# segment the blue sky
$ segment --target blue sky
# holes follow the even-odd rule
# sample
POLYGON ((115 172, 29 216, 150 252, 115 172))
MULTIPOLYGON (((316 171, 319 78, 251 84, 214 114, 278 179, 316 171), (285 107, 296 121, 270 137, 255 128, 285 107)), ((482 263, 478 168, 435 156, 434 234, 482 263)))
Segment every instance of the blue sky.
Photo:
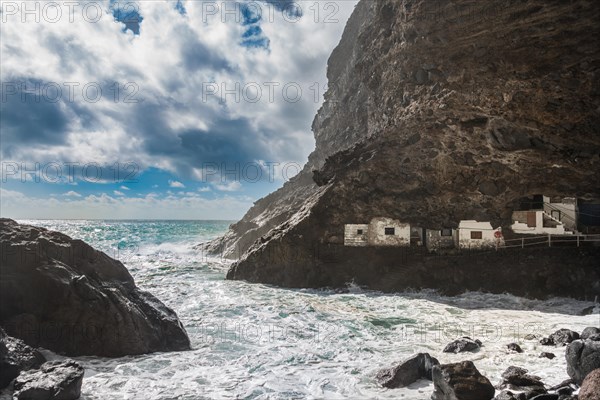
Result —
POLYGON ((326 60, 338 41, 356 1, 330 2, 296 2, 288 1, 226 2, 181 0, 124 2, 115 0, 45 4, 49 2, 3 2, 0 28, 1 78, 0 122, 2 170, 0 215, 8 218, 135 218, 238 219, 259 198, 281 186, 301 168, 314 145, 311 122, 321 104, 326 84, 326 60))

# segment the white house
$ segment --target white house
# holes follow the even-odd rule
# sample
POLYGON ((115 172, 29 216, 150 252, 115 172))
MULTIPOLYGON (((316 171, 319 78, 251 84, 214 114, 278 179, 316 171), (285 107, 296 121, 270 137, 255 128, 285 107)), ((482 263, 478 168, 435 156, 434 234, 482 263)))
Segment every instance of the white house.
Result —
POLYGON ((344 246, 410 246, 411 234, 410 224, 399 222, 401 221, 383 217, 371 219, 370 224, 346 224, 344 228, 344 246))
POLYGON ((471 249, 492 248, 504 246, 504 241, 500 227, 495 229, 492 226, 490 222, 479 222, 475 220, 462 220, 459 224, 456 237, 457 242, 456 246, 462 249, 471 249))
POLYGON ((368 224, 346 224, 344 234, 344 246, 368 246, 368 238, 367 234, 369 226, 368 224))
POLYGON ((555 234, 559 235, 566 234, 572 234, 576 231, 577 225, 577 203, 575 198, 565 198, 553 203, 549 197, 543 196, 543 204, 541 209, 536 209, 521 211, 514 211, 512 216, 513 224, 510 226, 513 232, 521 234, 555 234))
POLYGON ((369 224, 368 235, 368 243, 372 246, 410 246, 411 231, 410 230, 410 224, 401 222, 397 220, 383 217, 373 218, 369 224))

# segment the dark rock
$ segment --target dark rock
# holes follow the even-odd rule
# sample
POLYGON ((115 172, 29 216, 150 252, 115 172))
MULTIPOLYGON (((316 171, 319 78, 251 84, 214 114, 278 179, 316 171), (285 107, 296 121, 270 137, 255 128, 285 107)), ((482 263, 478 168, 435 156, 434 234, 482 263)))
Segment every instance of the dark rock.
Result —
POLYGON ((549 336, 549 339, 556 345, 560 344, 565 345, 575 340, 579 339, 579 335, 577 332, 567 329, 562 328, 558 330, 549 336))
POLYGON ((575 340, 567 346, 565 354, 567 365, 567 373, 576 383, 580 385, 588 374, 592 371, 600 367, 600 342, 588 340, 575 340))
POLYGON ((495 196, 499 194, 500 192, 499 188, 498 188, 494 182, 490 181, 483 181, 479 186, 479 190, 482 194, 490 196, 495 196))
POLYGON ((535 340, 539 337, 537 335, 533 334, 528 334, 524 336, 524 339, 527 340, 535 340))
POLYGON ((0 327, 0 389, 5 388, 12 380, 18 376, 21 371, 38 368, 46 361, 45 357, 38 351, 25 344, 22 340, 7 336, 4 331, 0 327))
POLYGON ((588 339, 593 336, 599 335, 600 333, 600 329, 596 327, 586 327, 582 332, 580 336, 581 339, 583 340, 588 339))
POLYGON ((578 314, 582 316, 589 315, 590 315, 597 312, 600 308, 599 309, 598 305, 594 305, 585 308, 578 314))
POLYGON ((540 394, 530 398, 532 399, 530 400, 558 400, 559 396, 558 394, 551 394, 545 393, 547 394, 540 394))
POLYGON ((499 386, 502 389, 509 389, 523 391, 538 394, 545 393, 546 391, 543 383, 539 377, 528 374, 526 369, 514 366, 509 366, 501 375, 503 380, 499 386))
POLYGON ((22 372, 15 381, 14 386, 14 397, 18 400, 75 400, 79 398, 81 393, 81 387, 84 374, 84 369, 76 362, 72 360, 67 360, 63 361, 52 361, 44 363, 39 370, 33 370, 22 372))
POLYGON ((480 373, 471 361, 465 361, 460 363, 448 364, 434 366, 432 375, 434 384, 434 391, 432 395, 432 400, 489 400, 493 398, 495 393, 495 389, 487 378, 480 373))
POLYGON ((425 84, 429 82, 429 76, 428 72, 421 68, 420 68, 415 72, 414 76, 414 80, 416 84, 421 85, 425 84))
POLYGON ((570 395, 576 390, 570 386, 564 386, 555 390, 558 395, 570 395))
POLYGON ((581 387, 578 395, 580 400, 600 400, 600 369, 595 369, 588 374, 581 385, 581 387))
POLYGON ((511 343, 507 345, 508 350, 511 351, 519 353, 523 353, 523 351, 521 347, 517 344, 515 343, 511 343))
POLYGON ((45 348, 69 355, 119 356, 160 351, 185 350, 190 348, 189 340, 184 328, 174 312, 149 293, 137 288, 132 277, 122 263, 91 247, 82 241, 73 239, 63 234, 31 226, 18 224, 12 220, 0 219, 0 244, 3 250, 3 257, 1 265, 0 322, 8 334, 23 339, 28 345, 45 348))
POLYGON ((540 358, 545 358, 543 357, 550 359, 554 359, 556 357, 555 354, 548 352, 542 352, 539 357, 540 358))
POLYGON ((514 393, 511 393, 513 392, 507 390, 503 390, 493 399, 496 400, 518 400, 514 393))
POLYGON ((439 361, 435 358, 431 357, 428 353, 419 353, 407 359, 395 367, 382 370, 377 374, 376 378, 381 385, 388 388, 398 388, 407 386, 413 383, 419 379, 425 379, 432 380, 432 369, 434 365, 439 365, 439 361))
POLYGON ((443 352, 448 353, 458 353, 467 351, 472 352, 478 350, 482 345, 481 341, 477 340, 473 340, 468 337, 464 337, 455 340, 447 345, 443 350, 443 352))
POLYGON ((543 338, 540 340, 540 344, 543 345, 547 346, 551 346, 555 345, 554 341, 550 338, 543 338))

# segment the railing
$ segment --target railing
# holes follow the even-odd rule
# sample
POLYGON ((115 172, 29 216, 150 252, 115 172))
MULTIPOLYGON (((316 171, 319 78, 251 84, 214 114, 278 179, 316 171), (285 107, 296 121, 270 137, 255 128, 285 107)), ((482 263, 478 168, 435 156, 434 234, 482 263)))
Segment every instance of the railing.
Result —
POLYGON ((506 248, 523 248, 531 246, 543 246, 552 247, 553 244, 565 243, 575 245, 578 247, 582 244, 588 242, 600 242, 600 234, 582 234, 560 235, 547 234, 542 236, 524 237, 513 239, 504 240, 504 245, 497 246, 497 249, 506 248))

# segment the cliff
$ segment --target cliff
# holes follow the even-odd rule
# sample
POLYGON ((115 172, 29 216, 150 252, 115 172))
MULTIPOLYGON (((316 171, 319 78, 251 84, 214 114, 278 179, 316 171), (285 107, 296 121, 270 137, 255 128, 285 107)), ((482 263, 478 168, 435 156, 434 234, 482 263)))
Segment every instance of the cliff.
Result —
MULTIPOLYGON (((226 237, 222 248, 236 248, 242 255, 229 271, 228 278, 295 286, 339 286, 346 279, 377 288, 434 287, 446 289, 452 286, 453 272, 440 279, 413 280, 409 275, 427 264, 425 255, 411 255, 403 262, 399 250, 349 249, 342 245, 344 224, 368 222, 371 218, 385 216, 426 228, 456 227, 461 219, 474 219, 508 227, 512 210, 525 198, 533 195, 570 196, 596 201, 600 198, 600 137, 597 133, 600 116, 600 4, 591 0, 571 1, 405 1, 360 2, 327 66, 331 87, 313 125, 317 145, 302 173, 275 193, 259 201, 226 237), (376 284, 392 274, 406 276, 392 284, 376 284), (327 259, 331 253, 338 254, 333 261, 327 259)), ((562 269, 575 274, 583 270, 578 293, 598 293, 598 274, 592 266, 598 254, 565 249, 562 269)), ((550 262, 552 271, 539 271, 532 261, 529 266, 552 281, 569 278, 559 271, 558 261, 550 262)), ((472 286, 493 291, 492 283, 479 282, 472 286)), ((508 261, 492 257, 495 268, 505 267, 508 261)), ((549 288, 538 295, 554 293, 549 288)), ((564 295, 579 295, 573 290, 564 295)))

